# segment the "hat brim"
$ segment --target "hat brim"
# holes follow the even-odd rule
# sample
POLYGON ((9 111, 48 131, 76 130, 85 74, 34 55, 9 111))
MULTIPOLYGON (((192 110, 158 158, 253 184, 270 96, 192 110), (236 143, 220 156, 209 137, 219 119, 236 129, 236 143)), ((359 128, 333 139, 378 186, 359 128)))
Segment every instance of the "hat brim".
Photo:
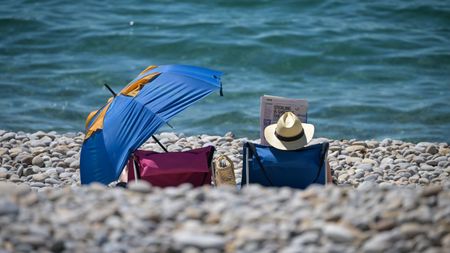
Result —
POLYGON ((278 149, 285 150, 294 150, 299 149, 305 146, 312 140, 314 133, 315 129, 313 124, 302 123, 302 127, 304 132, 304 136, 297 140, 288 142, 279 140, 275 135, 275 130, 277 126, 277 124, 273 124, 266 127, 264 131, 264 135, 266 139, 267 142, 272 146, 278 149))

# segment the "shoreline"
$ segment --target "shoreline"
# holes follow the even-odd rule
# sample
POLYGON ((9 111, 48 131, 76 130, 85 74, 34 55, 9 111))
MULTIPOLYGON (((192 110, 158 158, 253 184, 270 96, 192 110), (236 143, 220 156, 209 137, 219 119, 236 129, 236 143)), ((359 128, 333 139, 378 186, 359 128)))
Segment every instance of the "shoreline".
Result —
MULTIPOLYGON (((252 185, 239 191, 231 187, 217 188, 205 187, 193 189, 187 185, 174 188, 157 189, 145 183, 131 183, 128 190, 95 184, 81 187, 79 183, 79 152, 84 136, 80 133, 61 134, 38 132, 33 133, 9 132, 0 130, 0 229, 1 252, 237 252, 400 252, 444 252, 450 245, 450 150, 448 143, 413 143, 387 139, 379 141, 313 139, 313 142, 330 141, 329 159, 336 185, 320 186, 314 185, 302 191, 285 188, 268 188, 252 185)), ((167 132, 156 135, 170 151, 179 151, 213 144, 217 149, 215 155, 226 154, 233 160, 239 179, 242 162, 242 144, 245 138, 236 139, 231 133, 220 136, 199 135, 192 136, 167 132)), ((151 139, 141 148, 162 151, 151 139)))

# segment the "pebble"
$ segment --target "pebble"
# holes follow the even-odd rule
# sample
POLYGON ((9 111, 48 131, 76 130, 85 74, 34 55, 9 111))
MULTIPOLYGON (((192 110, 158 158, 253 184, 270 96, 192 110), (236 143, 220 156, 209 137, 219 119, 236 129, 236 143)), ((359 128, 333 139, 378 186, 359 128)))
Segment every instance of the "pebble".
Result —
MULTIPOLYGON (((179 252, 184 250, 204 252, 266 252, 297 252, 299 248, 306 252, 382 252, 406 249, 411 252, 425 252, 431 249, 442 251, 450 244, 450 229, 443 215, 450 212, 450 201, 446 201, 450 190, 450 183, 443 184, 440 189, 428 187, 424 189, 399 187, 380 188, 376 183, 363 184, 357 189, 346 187, 311 187, 304 191, 261 187, 256 185, 249 186, 243 191, 207 187, 197 188, 184 187, 160 189, 138 182, 130 183, 130 189, 110 188, 97 184, 81 187, 71 187, 36 192, 24 189, 18 185, 0 182, 0 226, 6 222, 14 225, 2 226, 0 238, 8 243, 11 252, 17 252, 23 249, 46 252, 59 250, 82 252, 93 250, 94 245, 103 245, 102 250, 144 252, 148 251, 165 252, 179 252), (404 201, 414 200, 414 208, 406 212, 404 201), (210 223, 206 217, 218 216, 210 223), (53 237, 51 231, 59 231, 53 237), (443 200, 431 204, 437 199, 443 200), (427 213, 424 219, 421 213, 427 213)), ((32 183, 32 188, 39 188, 44 183, 32 183)))
POLYGON ((407 224, 402 224, 399 229, 401 234, 405 236, 407 238, 412 238, 419 234, 425 233, 426 231, 426 230, 423 225, 415 223, 405 223, 407 224))
POLYGON ((71 168, 75 168, 73 169, 79 168, 80 164, 79 160, 77 160, 72 162, 71 162, 69 166, 71 168))
POLYGON ((61 181, 58 180, 53 178, 46 178, 45 181, 45 183, 49 184, 53 184, 57 185, 61 184, 61 181))
POLYGON ((440 185, 430 185, 432 186, 427 186, 427 187, 423 189, 422 196, 428 197, 431 196, 436 195, 443 190, 443 187, 440 185))
POLYGON ((26 154, 22 155, 19 155, 17 158, 20 162, 28 165, 32 164, 33 156, 26 154))
POLYGON ((0 216, 14 215, 18 213, 19 212, 19 208, 16 204, 9 201, 5 200, 2 199, 0 202, 0 216))
POLYGON ((345 151, 349 152, 364 151, 366 149, 365 146, 361 145, 352 145, 354 146, 350 146, 345 149, 345 151))
POLYGON ((43 182, 48 176, 47 174, 41 173, 40 174, 36 174, 32 176, 33 181, 39 182, 43 182))
POLYGON ((32 187, 36 187, 40 188, 45 186, 45 184, 41 182, 33 182, 29 185, 32 187))
POLYGON ((441 243, 443 246, 444 247, 448 249, 449 247, 450 249, 450 234, 446 235, 446 236, 442 238, 441 243))
POLYGON ((34 157, 32 160, 32 164, 37 166, 42 167, 44 166, 44 161, 42 157, 38 156, 34 157))
POLYGON ((152 189, 150 184, 147 182, 142 180, 138 180, 136 181, 132 181, 132 182, 128 184, 128 189, 132 191, 143 193, 150 193, 152 189))
POLYGON ((364 164, 360 164, 355 168, 365 171, 370 171, 372 170, 372 166, 371 164, 363 163, 364 164))
POLYGON ((201 249, 223 249, 225 245, 226 240, 221 236, 210 234, 201 233, 189 231, 181 231, 179 232, 175 232, 172 237, 175 244, 179 244, 183 247, 188 246, 192 246, 197 247, 201 249))
POLYGON ((436 169, 434 167, 427 164, 421 164, 420 167, 421 170, 426 171, 432 171, 436 169))
MULTIPOLYGON (((331 145, 328 158, 333 172, 333 179, 339 186, 312 186, 304 191, 261 187, 252 184, 241 191, 231 188, 196 188, 184 187, 160 189, 142 181, 130 182, 128 189, 110 188, 96 184, 81 187, 79 180, 79 156, 84 137, 82 133, 14 133, 0 130, 0 233, 0 241, 5 242, 11 252, 31 251, 42 252, 100 252, 104 251, 163 252, 296 252, 300 249, 305 252, 384 252, 389 251, 438 252, 450 246, 450 229, 447 223, 450 212, 450 189, 449 176, 450 150, 447 143, 422 142, 417 144, 396 140, 386 139, 380 142, 376 141, 315 139, 314 142, 329 141, 331 145)), ((216 154, 227 154, 235 164, 236 181, 240 182, 242 163, 242 145, 248 138, 237 139, 232 133, 221 136, 187 136, 175 133, 160 133, 160 140, 171 150, 187 150, 213 144, 217 149, 216 154)), ((149 140, 141 147, 160 150, 153 140, 149 140)))
POLYGON ((425 150, 425 152, 433 155, 438 153, 439 151, 437 147, 433 145, 428 146, 425 150))
POLYGON ((434 160, 430 160, 425 163, 428 165, 433 166, 437 166, 438 165, 438 161, 434 160))
POLYGON ((11 132, 9 133, 3 134, 0 138, 0 142, 6 142, 10 140, 15 138, 16 134, 11 132))
POLYGON ((35 174, 34 170, 31 168, 26 168, 23 172, 23 176, 27 177, 28 176, 35 174))
POLYGON ((370 175, 369 175, 364 178, 364 181, 369 182, 373 182, 377 180, 378 179, 378 175, 372 175, 374 174, 370 175))
POLYGON ((9 175, 9 174, 4 172, 0 172, 0 179, 7 179, 9 175))
POLYGON ((346 164, 347 163, 351 165, 355 164, 355 163, 363 161, 362 160, 362 159, 358 157, 347 157, 349 156, 345 157, 346 164))
POLYGON ((67 178, 72 177, 73 173, 67 172, 63 172, 59 174, 59 177, 62 178, 67 178))
POLYGON ((346 243, 352 241, 356 238, 355 237, 351 231, 345 227, 340 225, 334 224, 328 224, 324 226, 323 231, 324 235, 336 242, 346 243))
POLYGON ((367 240, 364 244, 362 248, 362 252, 369 253, 380 253, 384 252, 390 248, 392 247, 391 238, 391 233, 383 233, 377 234, 367 240))
POLYGON ((421 184, 425 185, 429 184, 430 181, 426 178, 420 178, 419 180, 419 184, 421 184))

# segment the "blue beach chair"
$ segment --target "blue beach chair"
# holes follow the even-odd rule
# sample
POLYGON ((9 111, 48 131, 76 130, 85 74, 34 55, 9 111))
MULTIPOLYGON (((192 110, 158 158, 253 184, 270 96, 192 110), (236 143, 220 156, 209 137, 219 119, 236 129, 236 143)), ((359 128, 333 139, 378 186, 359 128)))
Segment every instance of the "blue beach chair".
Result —
POLYGON ((286 186, 291 188, 304 189, 313 184, 326 184, 327 180, 326 161, 329 144, 325 143, 317 144, 305 147, 297 150, 289 151, 280 150, 272 147, 246 142, 243 147, 243 158, 244 156, 241 186, 256 183, 264 186, 277 187, 282 187, 286 186))

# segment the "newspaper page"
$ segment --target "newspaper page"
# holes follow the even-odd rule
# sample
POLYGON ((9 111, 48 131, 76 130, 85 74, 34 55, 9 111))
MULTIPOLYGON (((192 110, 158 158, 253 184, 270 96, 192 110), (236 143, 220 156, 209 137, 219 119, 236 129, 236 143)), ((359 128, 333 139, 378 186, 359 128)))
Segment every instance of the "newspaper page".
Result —
POLYGON ((264 136, 264 129, 269 125, 277 123, 278 120, 281 115, 288 111, 290 111, 297 115, 301 121, 301 122, 306 123, 307 121, 307 116, 308 104, 307 100, 301 99, 296 99, 280 97, 276 96, 265 95, 260 98, 260 134, 261 144, 268 145, 268 144, 264 136))

